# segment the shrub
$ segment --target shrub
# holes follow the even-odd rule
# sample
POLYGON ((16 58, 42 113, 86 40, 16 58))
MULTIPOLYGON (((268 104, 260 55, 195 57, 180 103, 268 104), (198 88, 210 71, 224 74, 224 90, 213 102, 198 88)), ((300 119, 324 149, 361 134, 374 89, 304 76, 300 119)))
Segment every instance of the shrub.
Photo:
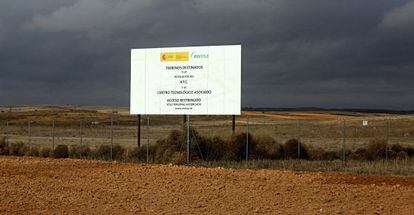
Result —
MULTIPOLYGON (((96 151, 95 156, 100 159, 109 160, 111 159, 111 146, 109 145, 100 145, 96 151)), ((122 160, 125 152, 125 150, 122 146, 118 145, 114 145, 112 149, 112 159, 115 160, 122 160)))
MULTIPOLYGON (((182 131, 178 130, 173 130, 168 136, 168 137, 161 142, 160 142, 161 144, 167 146, 165 147, 171 148, 175 151, 179 151, 184 145, 184 135, 182 131)), ((191 128, 190 133, 194 133, 195 129, 191 128)))
MULTIPOLYGON (((298 149, 299 141, 296 139, 291 139, 287 141, 286 142, 283 148, 284 157, 288 159, 297 159, 298 157, 298 149)), ((300 159, 308 159, 308 151, 306 145, 301 143, 300 146, 300 159)))
POLYGON ((252 136, 251 134, 247 135, 246 133, 239 133, 241 134, 233 135, 229 144, 228 145, 229 147, 225 157, 226 160, 245 160, 246 156, 246 140, 248 137, 249 145, 249 157, 255 154, 256 144, 253 140, 252 136))
POLYGON ((71 158, 75 158, 90 157, 91 155, 91 149, 86 145, 71 145, 69 150, 69 154, 71 158))
MULTIPOLYGON (((181 151, 185 149, 184 144, 184 134, 182 131, 178 130, 174 130, 170 132, 170 134, 164 139, 158 140, 155 145, 149 147, 148 149, 150 154, 153 161, 161 163, 170 163, 172 159, 175 152, 177 152, 181 151)), ((143 147, 143 156, 146 160, 146 147, 147 146, 143 147)), ((190 133, 194 133, 194 129, 190 127, 190 133)), ((196 140, 191 140, 191 142, 195 141, 196 140)), ((191 154, 194 155, 194 153, 191 154)))
POLYGON ((256 144, 255 158, 260 159, 280 159, 282 156, 283 147, 271 137, 267 135, 263 135, 261 136, 257 136, 253 139, 256 144))
POLYGON ((171 159, 171 163, 177 165, 182 165, 186 164, 187 160, 186 153, 182 152, 174 152, 172 155, 171 159))
POLYGON ((407 152, 405 151, 400 151, 396 154, 396 158, 402 160, 408 159, 408 157, 409 157, 407 152))
POLYGON ((39 152, 37 148, 35 147, 28 147, 26 146, 21 149, 23 151, 20 153, 26 156, 33 156, 37 157, 39 156, 39 152))
POLYGON ((68 158, 69 156, 69 151, 67 146, 65 145, 59 145, 54 149, 53 154, 54 158, 68 158))
POLYGON ((358 149, 352 153, 350 154, 348 158, 352 160, 366 160, 368 159, 367 154, 367 149, 363 148, 360 148, 358 149))
POLYGON ((405 149, 404 147, 404 151, 408 154, 407 155, 411 157, 414 156, 414 148, 410 147, 406 147, 405 149))
POLYGON ((127 156, 129 160, 140 161, 145 161, 146 159, 146 149, 143 147, 136 147, 131 150, 129 150, 127 156))
MULTIPOLYGON (((320 148, 309 148, 308 151, 308 158, 311 160, 337 160, 342 158, 342 150, 337 152, 338 151, 325 151, 324 149, 320 148)), ((346 153, 347 158, 350 154, 350 152, 346 152, 346 153)))
POLYGON ((385 158, 386 142, 384 139, 374 139, 372 140, 371 140, 367 148, 367 159, 372 160, 384 159, 385 158))
POLYGON ((52 152, 51 148, 49 148, 45 147, 41 149, 40 152, 40 157, 41 157, 45 158, 50 157, 52 156, 52 152))
POLYGON ((0 155, 8 155, 9 153, 8 144, 6 142, 6 138, 4 137, 0 139, 0 155))
POLYGON ((204 160, 209 161, 213 161, 220 160, 224 159, 229 150, 228 147, 228 143, 218 136, 215 136, 211 138, 203 138, 203 139, 199 144, 200 150, 203 156, 204 160))
POLYGON ((408 157, 413 156, 414 156, 414 148, 412 148, 408 146, 404 147, 398 144, 396 144, 391 146, 391 150, 395 151, 397 154, 401 152, 405 152, 408 157))
POLYGON ((395 144, 393 145, 388 149, 395 151, 397 153, 401 151, 404 151, 404 147, 403 147, 399 144, 395 144))
POLYGON ((114 145, 113 148, 113 159, 118 160, 120 160, 124 158, 125 150, 125 148, 119 145, 114 145))
POLYGON ((20 142, 19 143, 15 143, 9 144, 9 153, 10 155, 19 156, 23 156, 24 154, 23 148, 25 147, 24 143, 20 142))
MULTIPOLYGON (((211 138, 206 137, 202 137, 193 127, 190 127, 191 159, 193 161, 201 160, 201 159, 210 161, 223 159, 227 153, 228 145, 226 142, 219 137, 216 136, 211 138)), ((174 130, 164 139, 158 140, 156 144, 150 148, 150 153, 153 153, 154 160, 161 163, 182 163, 182 159, 186 160, 186 156, 182 158, 183 154, 186 149, 186 146, 184 142, 184 133, 178 130, 174 130), (177 160, 177 159, 181 161, 179 162, 177 160)))
POLYGON ((109 145, 100 145, 96 150, 94 154, 96 158, 100 159, 109 160, 110 158, 111 149, 109 145))

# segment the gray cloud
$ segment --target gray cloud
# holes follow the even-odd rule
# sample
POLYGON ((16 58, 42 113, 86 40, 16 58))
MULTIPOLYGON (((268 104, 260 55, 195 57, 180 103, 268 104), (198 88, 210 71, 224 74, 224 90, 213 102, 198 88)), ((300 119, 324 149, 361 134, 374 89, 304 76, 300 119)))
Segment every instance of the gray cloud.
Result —
POLYGON ((414 79, 414 49, 414 2, 407 0, 370 0, 362 1, 318 0, 314 1, 302 0, 238 0, 227 2, 216 0, 186 0, 172 1, 150 0, 137 1, 131 0, 41 0, 37 1, 8 0, 0 2, 0 67, 2 77, 0 81, 0 105, 53 103, 129 105, 129 52, 130 48, 191 45, 243 44, 243 106, 254 106, 293 107, 298 106, 348 107, 414 109, 414 87, 411 83, 414 79))
POLYGON ((413 34, 414 30, 412 27, 413 22, 414 24, 414 2, 412 2, 400 7, 393 10, 387 14, 386 15, 380 24, 380 28, 382 28, 386 30, 398 30, 402 31, 411 30, 411 34, 412 32, 413 34))

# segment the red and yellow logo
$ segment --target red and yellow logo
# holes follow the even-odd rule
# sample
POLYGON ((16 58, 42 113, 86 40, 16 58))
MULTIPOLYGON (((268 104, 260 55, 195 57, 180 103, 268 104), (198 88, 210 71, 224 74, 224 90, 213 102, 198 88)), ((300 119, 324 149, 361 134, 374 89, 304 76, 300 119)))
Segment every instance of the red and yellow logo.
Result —
POLYGON ((181 61, 179 62, 189 61, 189 52, 163 52, 161 53, 160 54, 160 61, 163 62, 176 62, 181 61))

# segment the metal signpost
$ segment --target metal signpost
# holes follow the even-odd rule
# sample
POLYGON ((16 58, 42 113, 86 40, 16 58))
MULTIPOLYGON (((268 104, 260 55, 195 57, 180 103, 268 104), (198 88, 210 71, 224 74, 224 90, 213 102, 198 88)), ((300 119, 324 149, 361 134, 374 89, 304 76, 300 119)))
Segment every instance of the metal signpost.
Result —
POLYGON ((232 115, 232 133, 234 136, 235 132, 236 122, 235 119, 236 121, 236 116, 234 115, 232 115))
POLYGON ((137 144, 138 150, 141 146, 141 115, 139 115, 141 114, 137 115, 137 144))

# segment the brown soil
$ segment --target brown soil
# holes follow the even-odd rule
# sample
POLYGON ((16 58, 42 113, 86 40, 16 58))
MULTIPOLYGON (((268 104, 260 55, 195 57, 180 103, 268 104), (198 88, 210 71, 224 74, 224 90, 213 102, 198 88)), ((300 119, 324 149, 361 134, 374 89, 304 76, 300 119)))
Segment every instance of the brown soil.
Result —
POLYGON ((363 176, 350 174, 322 173, 306 173, 286 171, 262 170, 237 170, 217 168, 200 168, 156 165, 126 164, 80 160, 58 160, 34 158, 0 157, 0 213, 30 214, 35 213, 77 213, 156 214, 198 214, 202 213, 217 214, 362 214, 412 214, 414 210, 414 177, 363 176))

